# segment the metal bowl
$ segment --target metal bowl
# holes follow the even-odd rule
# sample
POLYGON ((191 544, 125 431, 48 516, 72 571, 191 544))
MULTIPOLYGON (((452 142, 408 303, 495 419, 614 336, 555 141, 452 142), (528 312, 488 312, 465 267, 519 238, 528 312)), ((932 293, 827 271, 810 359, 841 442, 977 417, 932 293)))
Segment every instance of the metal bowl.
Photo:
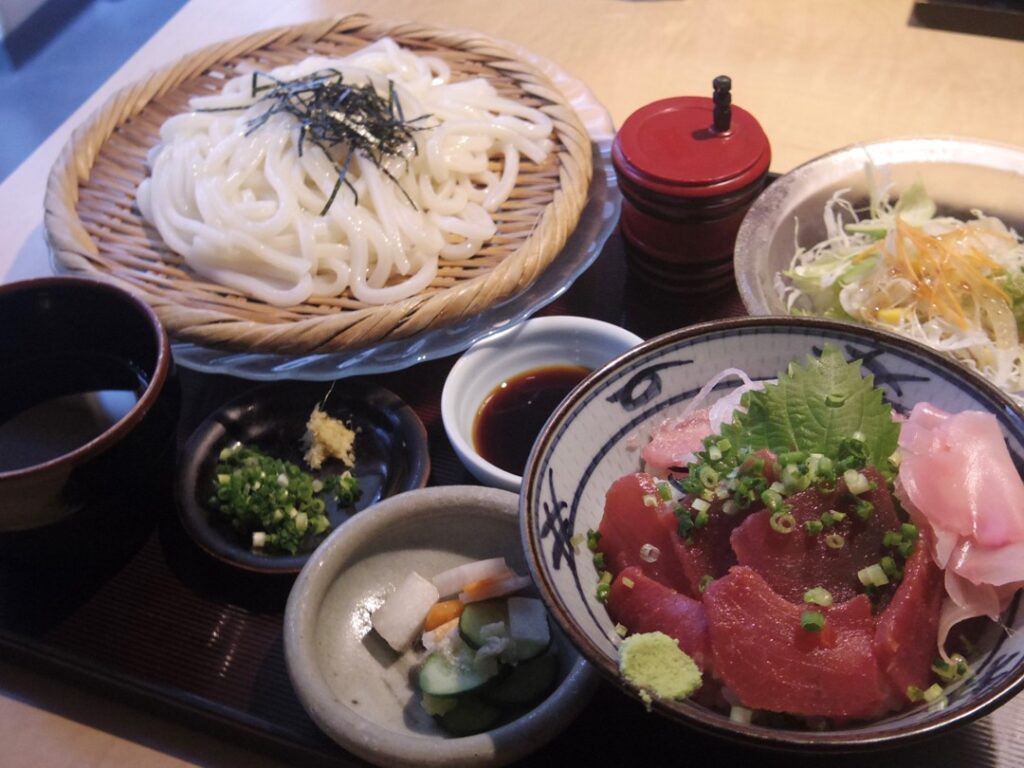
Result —
POLYGON ((848 189, 847 199, 868 201, 864 165, 872 163, 880 181, 891 181, 893 194, 899 194, 919 178, 943 213, 965 214, 977 209, 998 217, 1019 232, 1024 231, 1024 148, 950 137, 926 137, 889 140, 850 146, 811 160, 777 179, 750 207, 737 236, 734 262, 739 293, 748 312, 753 315, 786 314, 786 309, 774 286, 775 276, 789 266, 798 246, 808 247, 825 238, 824 205, 837 190, 848 189))

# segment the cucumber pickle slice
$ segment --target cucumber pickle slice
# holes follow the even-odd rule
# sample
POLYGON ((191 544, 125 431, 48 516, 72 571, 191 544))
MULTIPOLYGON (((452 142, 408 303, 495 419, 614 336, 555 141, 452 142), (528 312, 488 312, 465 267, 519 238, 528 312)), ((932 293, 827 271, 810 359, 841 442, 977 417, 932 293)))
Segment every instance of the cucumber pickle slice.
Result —
POLYGON ((446 731, 456 736, 472 735, 490 730, 497 725, 503 714, 499 708, 481 700, 475 696, 466 696, 458 698, 458 703, 455 708, 438 717, 439 722, 446 731))
POLYGON ((475 649, 479 649, 486 643, 481 634, 482 627, 502 621, 508 628, 508 614, 505 600, 489 600, 467 604, 460 617, 459 626, 460 635, 465 643, 475 649))
POLYGON ((514 666, 508 675, 483 689, 481 695, 488 701, 503 707, 531 704, 538 702, 554 689, 558 672, 558 658, 553 652, 549 652, 514 666))
POLYGON ((452 696, 476 690, 484 685, 498 673, 498 666, 496 661, 491 665, 478 665, 473 663, 473 650, 465 649, 451 656, 442 652, 435 652, 429 655, 423 663, 418 672, 418 683, 421 690, 434 696, 452 696))

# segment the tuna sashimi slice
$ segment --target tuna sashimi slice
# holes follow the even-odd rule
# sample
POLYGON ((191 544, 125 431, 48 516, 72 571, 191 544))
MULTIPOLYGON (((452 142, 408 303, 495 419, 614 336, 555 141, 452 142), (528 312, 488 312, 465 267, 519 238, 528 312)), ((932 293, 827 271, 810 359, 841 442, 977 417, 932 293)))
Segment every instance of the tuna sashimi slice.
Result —
MULTIPOLYGON (((744 516, 739 513, 732 515, 722 513, 723 501, 717 500, 712 502, 708 517, 708 522, 704 527, 691 529, 689 538, 676 537, 677 556, 682 564, 690 584, 699 585, 704 577, 718 578, 728 572, 729 568, 737 563, 731 542, 731 536, 736 527, 743 522, 744 516)), ((697 598, 699 592, 690 594, 697 598)))
POLYGON ((916 549, 904 565, 904 575, 891 600, 879 616, 874 641, 875 657, 897 694, 904 694, 910 685, 925 690, 931 683, 931 666, 936 655, 940 612, 943 599, 943 572, 931 561, 927 531, 921 531, 916 549))
POLYGON ((821 633, 808 632, 801 627, 801 613, 807 606, 793 604, 772 590, 762 577, 748 567, 738 566, 709 586, 704 595, 714 669, 719 677, 745 707, 797 715, 853 719, 877 717, 890 709, 891 692, 873 654, 875 624, 869 600, 863 595, 828 609, 820 609, 827 621, 821 633))
POLYGON ((841 481, 833 494, 822 494, 812 488, 787 498, 798 527, 789 533, 780 533, 770 526, 771 513, 765 509, 752 514, 732 533, 731 542, 738 564, 748 566, 762 576, 772 589, 790 601, 800 603, 806 590, 812 587, 823 587, 831 593, 836 602, 846 602, 864 590, 857 577, 858 571, 879 561, 880 557, 890 553, 882 544, 885 532, 898 529, 900 524, 884 479, 876 470, 869 468, 863 472, 877 487, 859 496, 874 504, 874 511, 867 521, 860 520, 853 510, 841 481), (804 526, 807 521, 820 519, 822 513, 830 510, 845 512, 847 517, 830 531, 843 535, 843 545, 839 549, 828 546, 825 534, 810 535, 804 526))
POLYGON ((659 502, 655 477, 645 473, 636 473, 619 478, 609 489, 606 497, 604 514, 598 530, 600 534, 598 549, 604 554, 606 566, 614 575, 628 567, 637 566, 652 579, 684 594, 692 594, 691 585, 677 554, 676 541, 679 537, 676 531, 677 523, 670 504, 659 502), (651 545, 658 551, 655 559, 641 557, 644 545, 651 545), (645 503, 645 497, 655 499, 653 504, 645 503))
POLYGON ((646 576, 642 570, 636 567, 630 567, 623 570, 612 583, 607 606, 608 612, 612 619, 626 627, 630 634, 659 631, 675 639, 683 651, 692 657, 701 670, 707 670, 710 658, 708 642, 707 621, 704 606, 698 601, 669 588, 646 576))

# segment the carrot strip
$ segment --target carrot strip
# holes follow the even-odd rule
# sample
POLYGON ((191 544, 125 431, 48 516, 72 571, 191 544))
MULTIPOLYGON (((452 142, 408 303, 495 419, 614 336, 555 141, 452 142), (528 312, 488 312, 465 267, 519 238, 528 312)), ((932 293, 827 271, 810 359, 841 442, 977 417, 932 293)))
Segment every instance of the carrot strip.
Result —
POLYGON ((459 596, 462 601, 466 603, 475 602, 512 593, 527 586, 531 583, 529 577, 520 576, 513 571, 509 571, 503 574, 479 580, 465 585, 459 596))
POLYGON ((460 616, 465 606, 463 602, 457 598, 437 602, 430 608, 424 621, 424 631, 430 631, 460 616))

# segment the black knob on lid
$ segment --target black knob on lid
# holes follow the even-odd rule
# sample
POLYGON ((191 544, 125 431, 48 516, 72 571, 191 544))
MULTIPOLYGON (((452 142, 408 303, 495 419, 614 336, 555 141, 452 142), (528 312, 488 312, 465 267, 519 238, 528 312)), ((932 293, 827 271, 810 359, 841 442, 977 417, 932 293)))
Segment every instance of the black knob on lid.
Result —
POLYGON ((713 80, 714 123, 713 127, 716 132, 723 133, 729 131, 731 126, 731 78, 721 74, 713 80))

